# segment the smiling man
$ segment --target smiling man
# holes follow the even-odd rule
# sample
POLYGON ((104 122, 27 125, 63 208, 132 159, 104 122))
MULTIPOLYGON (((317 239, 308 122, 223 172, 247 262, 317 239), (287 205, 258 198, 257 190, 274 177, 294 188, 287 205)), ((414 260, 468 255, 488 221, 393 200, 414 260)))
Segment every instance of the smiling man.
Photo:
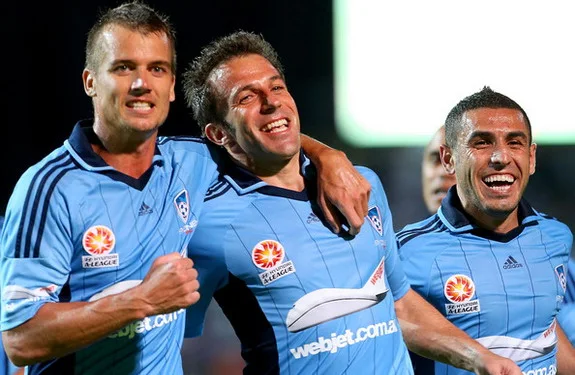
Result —
POLYGON ((184 75, 184 89, 195 118, 209 140, 220 147, 220 176, 205 196, 205 206, 188 251, 200 275, 200 302, 188 310, 186 332, 188 336, 199 335, 206 309, 213 295, 231 323, 242 344, 242 355, 246 362, 243 374, 413 374, 405 343, 420 353, 483 374, 511 375, 521 373, 511 361, 491 353, 445 319, 409 287, 398 259, 391 214, 383 187, 374 172, 364 167, 356 167, 372 185, 368 213, 358 236, 338 235, 330 230, 315 201, 315 167, 300 147, 300 121, 295 101, 288 90, 280 61, 274 49, 258 34, 237 32, 218 39, 203 49, 184 75))
MULTIPOLYGON (((406 226, 397 236, 402 261, 412 287, 452 322, 492 351, 514 360, 525 374, 575 374, 573 349, 555 320, 565 293, 564 277, 573 237, 568 227, 555 219, 538 212, 522 197, 531 175, 535 172, 536 146, 532 141, 531 125, 525 111, 510 98, 486 88, 460 101, 450 112, 445 122, 446 144, 440 147, 441 162, 448 172, 456 176, 456 185, 450 189, 437 213, 426 220, 406 226)), ((468 373, 438 362, 430 365, 416 364, 418 374, 464 374, 468 373)))

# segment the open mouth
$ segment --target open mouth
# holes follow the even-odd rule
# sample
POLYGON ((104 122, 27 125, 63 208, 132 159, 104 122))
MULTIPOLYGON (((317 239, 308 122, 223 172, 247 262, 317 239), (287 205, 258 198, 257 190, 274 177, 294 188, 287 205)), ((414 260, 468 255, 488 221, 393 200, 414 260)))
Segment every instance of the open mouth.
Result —
POLYGON ((483 181, 489 188, 502 191, 507 189, 512 186, 515 181, 515 177, 509 174, 504 174, 502 175, 491 175, 484 178, 483 177, 483 181))
POLYGON ((281 132, 288 129, 288 123, 287 119, 280 119, 263 126, 260 130, 267 133, 274 133, 281 132))
POLYGON ((155 106, 151 103, 150 102, 138 101, 131 101, 126 104, 128 107, 137 110, 148 110, 155 106))

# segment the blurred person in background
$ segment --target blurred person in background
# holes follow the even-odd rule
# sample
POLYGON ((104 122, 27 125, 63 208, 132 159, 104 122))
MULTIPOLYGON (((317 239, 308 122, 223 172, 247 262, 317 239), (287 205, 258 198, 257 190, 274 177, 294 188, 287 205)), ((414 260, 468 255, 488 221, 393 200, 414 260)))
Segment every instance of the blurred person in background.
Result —
MULTIPOLYGON (((436 214, 422 221, 408 225, 397 234, 400 256, 412 287, 448 319, 492 351, 515 361, 525 373, 575 374, 575 352, 556 320, 566 289, 565 274, 573 237, 568 227, 559 221, 533 209, 523 197, 530 176, 535 172, 536 146, 533 142, 530 122, 524 110, 510 98, 485 87, 481 91, 463 99, 449 112, 445 124, 446 143, 440 147, 441 162, 448 172, 456 176, 456 183, 449 191, 436 214)), ((437 362, 428 369, 416 364, 419 374, 469 374, 443 363, 437 362)))
POLYGON ((442 199, 446 196, 448 189, 455 184, 455 176, 447 172, 441 163, 440 154, 440 146, 445 143, 445 127, 441 126, 436 131, 424 149, 421 168, 422 176, 422 187, 423 199, 427 209, 431 215, 436 213, 441 204, 442 199))

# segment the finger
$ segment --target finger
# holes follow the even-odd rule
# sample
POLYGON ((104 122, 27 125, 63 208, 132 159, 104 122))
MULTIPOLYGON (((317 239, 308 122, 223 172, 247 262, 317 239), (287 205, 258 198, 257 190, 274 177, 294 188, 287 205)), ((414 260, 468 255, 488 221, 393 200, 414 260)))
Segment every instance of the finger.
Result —
POLYGON ((363 223, 363 216, 359 216, 355 208, 351 209, 347 209, 348 205, 340 207, 340 211, 345 218, 349 226, 348 231, 350 235, 354 235, 358 234, 360 230, 363 223))
POLYGON ((369 208, 369 201, 371 190, 371 186, 368 182, 364 183, 364 188, 365 192, 362 196, 363 200, 362 198, 361 210, 358 214, 362 217, 368 216, 367 215, 369 208))
POLYGON ((324 196, 318 191, 318 203, 326 221, 331 228, 334 233, 339 233, 340 227, 341 224, 337 214, 337 210, 332 204, 325 200, 324 196))

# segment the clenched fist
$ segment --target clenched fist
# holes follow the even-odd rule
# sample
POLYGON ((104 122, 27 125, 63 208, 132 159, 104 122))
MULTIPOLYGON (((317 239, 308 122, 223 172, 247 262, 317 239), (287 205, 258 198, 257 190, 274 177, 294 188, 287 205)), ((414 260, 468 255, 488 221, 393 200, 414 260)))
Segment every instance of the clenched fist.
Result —
POLYGON ((142 283, 138 286, 140 298, 149 305, 150 309, 148 316, 169 313, 189 306, 195 303, 199 300, 200 296, 198 291, 199 285, 197 278, 198 273, 193 267, 193 261, 189 258, 182 256, 176 252, 159 257, 155 260, 142 283))

